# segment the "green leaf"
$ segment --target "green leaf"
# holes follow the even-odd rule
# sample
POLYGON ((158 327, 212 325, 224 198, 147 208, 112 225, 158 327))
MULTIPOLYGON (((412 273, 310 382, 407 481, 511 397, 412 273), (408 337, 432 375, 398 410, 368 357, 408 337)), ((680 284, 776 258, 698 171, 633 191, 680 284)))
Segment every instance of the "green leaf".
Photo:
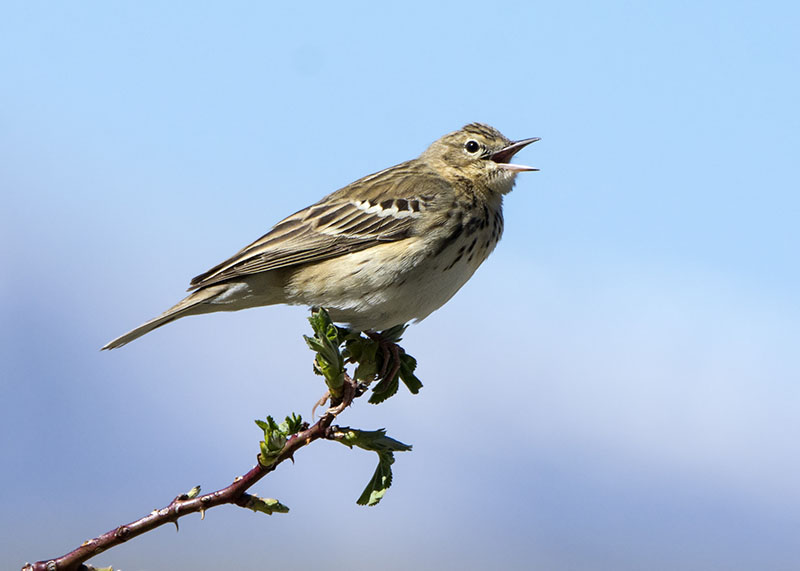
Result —
POLYGON ((399 377, 407 387, 412 394, 417 394, 423 385, 419 379, 413 373, 417 365, 416 359, 410 355, 403 353, 400 359, 401 360, 399 372, 399 377))
POLYGON ((372 431, 366 431, 357 429, 345 428, 341 428, 335 434, 336 440, 350 447, 356 446, 365 450, 376 451, 410 451, 413 447, 387 436, 385 428, 372 431))
POLYGON ((359 335, 360 336, 348 338, 345 342, 345 345, 342 353, 349 362, 356 362, 362 360, 362 355, 364 348, 372 341, 359 335))
POLYGON ((391 466, 394 462, 393 452, 386 451, 384 452, 378 452, 379 462, 373 475, 361 495, 357 500, 357 504, 371 506, 377 505, 383 497, 392 483, 392 475, 391 466))
POLYGON ((275 462, 283 449, 288 437, 302 429, 304 425, 300 416, 292 412, 291 416, 287 416, 284 421, 279 426, 271 416, 267 416, 265 421, 255 419, 255 423, 263 430, 264 438, 259 444, 260 448, 259 463, 263 466, 268 466, 275 462))
POLYGON ((343 354, 348 362, 356 362, 357 366, 353 374, 354 379, 361 381, 370 381, 375 378, 378 372, 377 352, 379 344, 371 339, 359 336, 347 340, 343 354))
POLYGON ((303 429, 303 421, 301 416, 294 413, 292 413, 291 416, 287 416, 284 421, 279 427, 287 436, 294 434, 298 432, 303 429))
POLYGON ((377 467, 366 487, 357 501, 358 504, 372 506, 377 504, 385 494, 392 482, 392 475, 391 466, 394 462, 393 452, 410 451, 412 447, 387 436, 384 429, 369 431, 340 427, 334 433, 334 439, 351 448, 355 446, 367 450, 377 452, 379 461, 377 467))
POLYGON ((250 495, 248 501, 244 506, 256 512, 261 512, 271 516, 274 513, 289 513, 289 508, 278 501, 278 500, 270 498, 263 498, 252 495, 250 495))
POLYGON ((393 327, 380 333, 381 338, 385 340, 386 342, 395 343, 395 344, 402 340, 402 334, 404 333, 408 326, 407 324, 402 324, 393 327))
POLYGON ((341 340, 339 330, 332 322, 329 315, 325 309, 321 308, 312 311, 312 315, 308 318, 314 332, 314 337, 303 336, 310 349, 316 353, 314 364, 314 371, 324 377, 332 395, 337 396, 341 394, 341 389, 344 382, 344 361, 340 349, 341 340))
POLYGON ((354 379, 358 381, 370 381, 375 378, 378 372, 377 364, 374 359, 358 363, 353 375, 354 379))
POLYGON ((260 453, 258 457, 258 461, 260 465, 266 467, 270 465, 275 462, 275 457, 269 450, 265 442, 266 441, 260 441, 260 453))
POLYGON ((397 376, 383 379, 374 387, 368 402, 372 404, 378 404, 385 401, 392 396, 398 391, 399 385, 397 376))
POLYGON ((317 334, 326 330, 328 324, 332 323, 328 312, 323 308, 316 308, 312 310, 311 315, 308 319, 315 333, 317 334))

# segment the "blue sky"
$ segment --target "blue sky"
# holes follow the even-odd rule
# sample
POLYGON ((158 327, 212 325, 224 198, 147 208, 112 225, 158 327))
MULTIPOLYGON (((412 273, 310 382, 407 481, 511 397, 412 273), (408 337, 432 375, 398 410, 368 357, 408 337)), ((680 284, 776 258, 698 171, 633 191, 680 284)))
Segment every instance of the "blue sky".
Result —
POLYGON ((377 509, 354 504, 373 467, 372 456, 320 442, 258 485, 255 493, 280 498, 293 512, 272 519, 225 507, 131 542, 93 561, 127 569, 213 569, 261 564, 358 569, 486 569, 796 569, 800 564, 799 419, 800 273, 798 150, 800 141, 800 12, 794 3, 677 2, 447 3, 269 5, 265 3, 76 3, 8 2, 0 10, 0 264, 0 425, 5 469, 0 476, 0 560, 7 567, 63 553, 84 540, 160 506, 197 483, 214 490, 253 464, 259 435, 251 419, 296 411, 307 415, 322 389, 300 335, 307 332, 303 308, 276 307, 182 320, 113 353, 99 353, 99 346, 178 301, 190 278, 230 255, 286 215, 361 176, 413 157, 439 136, 474 120, 490 123, 512 138, 543 137, 519 156, 542 171, 523 174, 506 202, 506 233, 494 254, 449 304, 407 332, 405 347, 420 360, 421 394, 398 396, 378 408, 361 402, 340 420, 355 427, 379 428, 416 448, 395 463, 395 485, 377 509))

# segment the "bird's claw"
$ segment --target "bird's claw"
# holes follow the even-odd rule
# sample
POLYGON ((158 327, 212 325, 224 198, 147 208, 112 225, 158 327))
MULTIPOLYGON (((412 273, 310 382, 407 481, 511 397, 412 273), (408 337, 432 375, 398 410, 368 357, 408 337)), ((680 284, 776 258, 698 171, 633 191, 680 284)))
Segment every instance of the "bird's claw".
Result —
POLYGON ((374 341, 378 343, 382 353, 382 363, 381 368, 377 376, 377 380, 393 380, 398 374, 401 364, 400 354, 405 351, 396 343, 385 339, 380 333, 374 332, 365 333, 374 341))

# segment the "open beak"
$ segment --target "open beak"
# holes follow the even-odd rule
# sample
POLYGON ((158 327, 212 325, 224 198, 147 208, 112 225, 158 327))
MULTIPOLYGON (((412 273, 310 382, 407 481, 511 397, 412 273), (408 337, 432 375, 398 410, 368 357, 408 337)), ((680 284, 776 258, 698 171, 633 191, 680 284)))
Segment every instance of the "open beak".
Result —
POLYGON ((508 162, 519 151, 526 146, 540 140, 539 136, 514 142, 500 150, 493 153, 488 158, 497 163, 499 167, 505 170, 516 172, 531 171, 538 171, 539 169, 523 165, 513 164, 508 162))

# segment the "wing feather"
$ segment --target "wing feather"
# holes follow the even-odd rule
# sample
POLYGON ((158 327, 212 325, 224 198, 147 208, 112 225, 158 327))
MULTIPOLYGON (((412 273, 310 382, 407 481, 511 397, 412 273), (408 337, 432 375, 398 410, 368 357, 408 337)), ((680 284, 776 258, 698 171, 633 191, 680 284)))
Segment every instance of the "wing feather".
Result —
POLYGON ((418 184, 424 179, 425 195, 435 193, 438 186, 447 185, 444 180, 425 172, 408 177, 409 163, 404 163, 358 181, 328 196, 318 203, 300 211, 279 222, 272 230, 228 259, 193 279, 189 289, 194 290, 242 276, 329 259, 368 248, 377 244, 404 239, 412 235, 414 223, 428 202, 430 197, 420 195, 418 184))

